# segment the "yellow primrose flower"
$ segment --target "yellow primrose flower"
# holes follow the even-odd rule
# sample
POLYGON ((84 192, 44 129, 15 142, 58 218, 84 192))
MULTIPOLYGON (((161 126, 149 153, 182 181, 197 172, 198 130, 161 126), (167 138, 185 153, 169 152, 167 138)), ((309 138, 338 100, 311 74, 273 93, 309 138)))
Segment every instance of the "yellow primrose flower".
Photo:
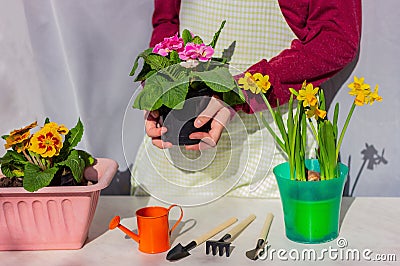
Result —
POLYGON ((255 73, 253 76, 254 80, 255 79, 257 86, 259 90, 257 93, 258 93, 261 91, 262 93, 266 93, 270 88, 271 87, 271 83, 269 81, 269 75, 265 75, 264 77, 261 73, 255 73))
POLYGON ((303 85, 297 97, 297 100, 302 101, 303 101, 303 105, 304 107, 309 106, 313 106, 317 104, 317 99, 316 94, 318 93, 319 87, 316 87, 314 88, 312 83, 310 83, 305 86, 305 83, 303 83, 303 85))
POLYGON ((258 93, 257 90, 261 91, 258 87, 256 83, 255 79, 251 73, 247 72, 246 72, 244 77, 240 78, 238 81, 239 86, 245 90, 249 90, 253 93, 258 93))
POLYGON ((9 136, 5 139, 6 143, 4 146, 6 150, 7 149, 12 147, 19 153, 27 148, 29 144, 29 139, 31 135, 29 130, 37 126, 37 122, 36 121, 23 128, 11 131, 9 136))
POLYGON ((63 145, 61 135, 54 128, 48 127, 43 127, 42 129, 34 134, 31 139, 31 144, 29 150, 38 154, 44 157, 51 157, 59 155, 59 153, 63 145))
POLYGON ((13 147, 13 149, 14 149, 19 153, 26 149, 29 145, 29 141, 30 137, 31 136, 30 131, 27 131, 22 134, 14 135, 10 135, 5 139, 6 143, 4 146, 6 150, 7 149, 13 147))
POLYGON ((323 119, 326 117, 326 111, 322 110, 319 109, 317 105, 312 105, 306 112, 307 118, 315 117, 315 119, 318 119, 319 116, 322 120, 323 119))
POLYGON ((373 101, 377 101, 381 102, 382 101, 382 97, 379 95, 378 94, 378 83, 375 87, 373 92, 369 95, 368 99, 368 103, 371 105, 375 102, 373 101))
POLYGON ((45 123, 44 128, 48 127, 46 128, 51 128, 56 130, 59 134, 65 135, 67 134, 69 130, 63 125, 58 125, 58 124, 54 122, 50 122, 46 124, 45 123))

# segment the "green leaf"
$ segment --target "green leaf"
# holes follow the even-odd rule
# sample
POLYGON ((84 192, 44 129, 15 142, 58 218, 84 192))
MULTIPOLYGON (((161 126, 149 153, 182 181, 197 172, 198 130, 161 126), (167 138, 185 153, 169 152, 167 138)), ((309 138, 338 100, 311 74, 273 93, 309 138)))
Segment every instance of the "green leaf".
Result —
POLYGON ((221 24, 219 30, 215 33, 211 42, 209 45, 210 46, 214 48, 216 47, 217 42, 219 38, 219 36, 222 30, 223 29, 226 22, 226 20, 224 20, 221 24))
POLYGON ((10 136, 8 135, 2 135, 1 138, 5 140, 10 136))
POLYGON ((75 180, 79 183, 82 181, 84 169, 85 169, 85 160, 79 156, 79 152, 76 150, 71 151, 71 152, 66 160, 57 164, 58 166, 62 166, 62 165, 67 167, 70 169, 75 180))
POLYGON ((85 151, 81 150, 77 150, 77 151, 79 155, 79 157, 83 159, 85 163, 85 167, 89 166, 94 164, 95 160, 92 156, 92 155, 85 151))
POLYGON ((4 175, 8 177, 12 177, 20 175, 18 174, 22 172, 23 172, 24 166, 29 163, 25 157, 23 155, 12 150, 8 150, 5 155, 1 158, 0 159, 1 170, 4 175))
POLYGON ((151 54, 144 58, 144 59, 146 63, 150 65, 152 69, 158 71, 167 67, 171 65, 171 64, 168 58, 165 57, 157 54, 151 54))
POLYGON ((133 76, 135 73, 138 66, 138 62, 140 58, 144 58, 143 59, 147 57, 148 55, 152 53, 153 48, 148 48, 137 56, 134 62, 134 64, 130 73, 130 76, 133 76))
POLYGON ((0 165, 5 164, 11 163, 14 164, 24 164, 28 163, 27 159, 21 154, 13 150, 7 150, 6 154, 2 157, 0 159, 0 165))
POLYGON ((185 45, 189 42, 193 41, 192 40, 192 35, 189 30, 185 29, 184 29, 182 33, 182 38, 183 40, 185 45))
POLYGON ((43 172, 39 167, 39 166, 29 163, 24 166, 25 167, 24 171, 25 175, 23 179, 23 185, 26 190, 32 192, 36 191, 41 188, 48 186, 56 173, 59 169, 57 167, 53 167, 45 170, 43 172))
POLYGON ((221 66, 222 67, 217 67, 209 71, 199 72, 194 72, 192 76, 199 78, 203 81, 205 82, 205 84, 213 90, 217 92, 227 92, 236 88, 236 84, 231 74, 228 69, 228 68, 221 66))
POLYGON ((157 73, 147 80, 143 89, 136 97, 134 102, 133 107, 142 110, 155 110, 159 109, 162 105, 162 99, 163 89, 162 89, 165 84, 169 84, 168 80, 164 77, 157 73))
POLYGON ((318 109, 323 110, 325 111, 326 109, 325 97, 323 89, 320 89, 319 92, 319 97, 320 105, 319 103, 320 108, 318 109))
POLYGON ((165 84, 162 86, 163 90, 162 99, 162 103, 166 106, 172 109, 182 109, 183 107, 184 101, 186 100, 186 96, 188 92, 189 86, 189 82, 188 77, 185 76, 187 75, 182 75, 181 79, 176 80, 176 81, 171 83, 165 84))
POLYGON ((334 110, 333 124, 333 128, 335 139, 337 139, 338 135, 338 126, 337 126, 339 111, 339 103, 336 103, 334 110))
POLYGON ((2 164, 1 167, 1 171, 5 176, 10 178, 14 176, 13 171, 13 166, 7 163, 8 164, 2 164))
POLYGON ((265 117, 261 112, 260 115, 260 116, 264 125, 273 137, 274 139, 280 147, 283 152, 286 152, 285 146, 282 140, 277 136, 275 132, 271 127, 265 117))
POLYGON ((245 102, 245 98, 242 91, 239 89, 236 89, 226 92, 223 93, 223 101, 230 106, 235 106, 233 105, 241 104, 245 102))
POLYGON ((84 129, 84 127, 80 119, 80 117, 75 127, 69 130, 68 134, 65 137, 64 143, 59 155, 55 159, 55 163, 63 161, 66 159, 70 152, 81 140, 83 135, 84 129))
POLYGON ((300 95, 299 94, 295 89, 291 88, 289 88, 289 90, 291 93, 292 94, 296 96, 300 95))
POLYGON ((179 55, 177 51, 171 51, 169 57, 170 55, 170 61, 171 65, 176 64, 181 62, 181 59, 180 61, 179 55))
POLYGON ((192 41, 192 42, 196 44, 200 44, 204 43, 202 39, 198 36, 195 36, 192 41))
POLYGON ((81 118, 79 118, 75 127, 71 129, 65 137, 65 139, 64 144, 66 141, 69 145, 69 150, 72 150, 81 140, 83 135, 84 129, 84 127, 80 119, 81 118))
POLYGON ((46 124, 50 123, 50 119, 47 117, 46 116, 44 123, 45 124, 46 124))
POLYGON ((153 74, 157 72, 156 70, 152 70, 150 65, 146 63, 144 63, 142 69, 134 80, 135 82, 139 81, 143 81, 150 77, 153 74))
POLYGON ((225 63, 230 62, 235 50, 236 42, 237 41, 233 41, 229 47, 223 50, 222 56, 224 64, 225 63))

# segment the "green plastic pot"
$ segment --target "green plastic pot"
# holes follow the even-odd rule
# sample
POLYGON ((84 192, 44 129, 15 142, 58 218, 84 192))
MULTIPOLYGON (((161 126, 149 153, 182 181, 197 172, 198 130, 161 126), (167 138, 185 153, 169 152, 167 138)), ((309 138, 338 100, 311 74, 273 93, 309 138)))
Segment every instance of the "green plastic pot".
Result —
MULTIPOLYGON (((330 180, 314 181, 298 181, 290 179, 290 170, 288 162, 276 166, 273 170, 276 178, 280 193, 284 216, 286 234, 287 238, 293 241, 301 243, 323 243, 336 239, 339 233, 339 219, 341 202, 344 185, 347 178, 348 168, 346 165, 339 163, 338 177, 330 180)), ((318 160, 314 159, 306 160, 306 165, 307 169, 320 172, 318 160)))

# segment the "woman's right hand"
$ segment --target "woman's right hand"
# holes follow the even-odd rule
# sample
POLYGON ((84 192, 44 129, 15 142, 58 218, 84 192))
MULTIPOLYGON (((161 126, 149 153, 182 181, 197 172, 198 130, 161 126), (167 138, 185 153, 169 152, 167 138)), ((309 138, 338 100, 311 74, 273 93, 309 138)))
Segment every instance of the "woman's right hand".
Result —
POLYGON ((165 142, 161 140, 161 136, 167 132, 167 128, 162 126, 160 122, 160 118, 159 113, 156 109, 155 111, 145 111, 145 130, 147 135, 152 138, 152 144, 161 149, 170 148, 173 146, 171 142, 165 142))

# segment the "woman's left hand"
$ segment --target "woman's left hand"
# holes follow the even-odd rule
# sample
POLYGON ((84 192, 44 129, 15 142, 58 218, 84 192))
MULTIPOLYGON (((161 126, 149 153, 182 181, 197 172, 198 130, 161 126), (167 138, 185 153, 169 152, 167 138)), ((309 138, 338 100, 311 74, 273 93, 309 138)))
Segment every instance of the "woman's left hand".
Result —
POLYGON ((189 139, 199 139, 201 140, 199 144, 191 145, 187 145, 186 148, 188 150, 203 150, 212 148, 216 146, 220 138, 221 134, 223 130, 229 122, 231 118, 231 112, 229 108, 220 100, 215 97, 211 97, 210 102, 204 110, 196 119, 194 123, 195 127, 199 128, 205 124, 211 119, 212 119, 210 132, 195 132, 189 135, 189 139))

